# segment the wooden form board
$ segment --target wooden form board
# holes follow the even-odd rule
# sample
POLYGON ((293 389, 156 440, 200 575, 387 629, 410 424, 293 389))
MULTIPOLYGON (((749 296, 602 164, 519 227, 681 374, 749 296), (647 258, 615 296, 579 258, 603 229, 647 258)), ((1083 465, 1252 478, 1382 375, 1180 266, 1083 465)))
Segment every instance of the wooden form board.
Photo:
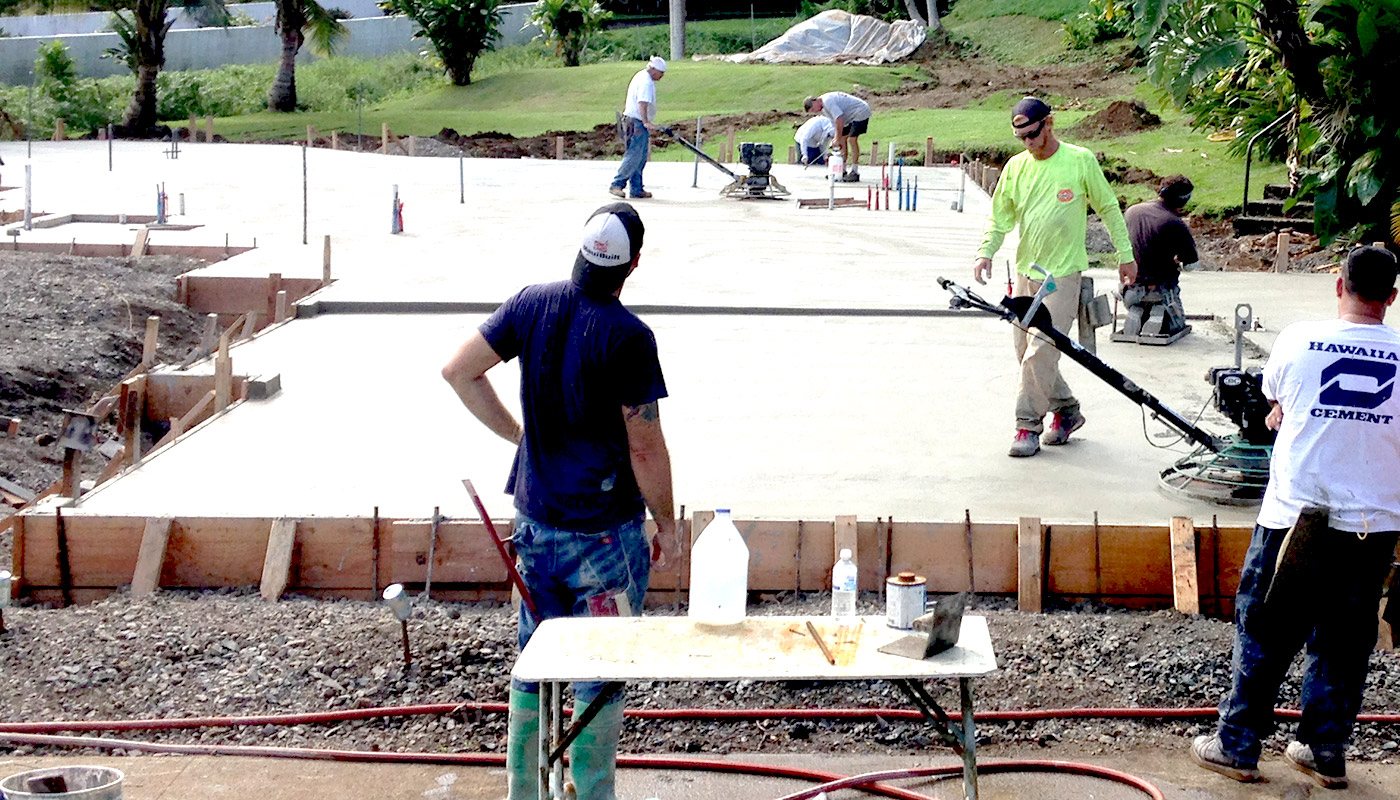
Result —
POLYGON ((236 315, 254 311, 261 313, 264 319, 271 319, 275 316, 276 291, 286 291, 288 302, 294 303, 322 287, 322 281, 317 278, 291 278, 275 275, 257 277, 201 275, 184 275, 179 278, 180 288, 190 309, 198 313, 212 313, 236 315))
MULTIPOLYGON (((1097 547, 1092 525, 1044 525, 1044 591, 1049 597, 1092 598, 1138 607, 1171 607, 1173 595, 1169 526, 1099 525, 1097 547)), ((158 583, 164 587, 231 587, 259 585, 272 522, 271 518, 174 518, 158 583)), ((927 577, 931 594, 967 590, 966 530, 963 522, 912 522, 857 520, 856 538, 861 590, 882 592, 886 561, 891 572, 908 569, 927 577)), ((750 588, 755 591, 827 591, 835 547, 835 519, 819 520, 736 520, 750 550, 750 588)), ((372 518, 304 518, 297 529, 298 550, 290 570, 288 591, 342 591, 363 599, 373 583, 373 522, 372 518)), ((75 587, 112 590, 132 581, 147 520, 142 517, 104 517, 65 514, 75 587)), ((494 591, 503 588, 508 576, 493 543, 481 523, 450 520, 440 525, 433 592, 494 591)), ((1251 528, 1199 528, 1197 579, 1203 612, 1228 616, 1251 528)), ((15 582, 37 592, 59 586, 54 514, 26 511, 15 518, 15 582)), ((976 591, 1008 595, 1018 589, 1018 529, 1015 523, 972 523, 976 591)), ((381 520, 380 587, 392 582, 421 583, 425 578, 429 520, 381 520)), ((668 594, 675 588, 675 568, 654 572, 651 589, 668 594)), ((684 524, 693 541, 713 514, 697 511, 684 524)), ((683 543, 679 574, 683 589, 688 587, 688 547, 683 543)), ((503 520, 497 530, 510 529, 503 520)))
MULTIPOLYGON (((434 587, 458 584, 500 584, 508 581, 508 574, 497 549, 484 525, 479 522, 445 520, 439 523, 437 543, 433 549, 434 558, 433 579, 434 587)), ((381 583, 423 584, 426 580, 431 520, 399 520, 381 528, 389 533, 381 538, 381 553, 386 562, 381 564, 381 583)), ((511 530, 509 523, 496 522, 498 532, 511 530)))
MULTIPOLYGON (((158 584, 163 587, 197 588, 259 586, 273 520, 268 518, 180 518, 173 519, 158 584)), ((372 582, 371 520, 367 518, 306 518, 298 522, 296 559, 291 564, 288 590, 319 588, 363 590, 372 582)), ((64 514, 75 587, 112 589, 129 584, 135 571, 146 520, 141 517, 97 517, 64 514)), ((23 574, 27 586, 35 589, 58 586, 56 519, 50 514, 23 514, 23 574)))
MULTIPOLYGON (((211 374, 161 374, 146 375, 145 419, 167 421, 172 418, 181 418, 202 401, 205 395, 215 389, 216 376, 211 374)), ((234 398, 243 396, 249 376, 231 375, 230 395, 234 398)))

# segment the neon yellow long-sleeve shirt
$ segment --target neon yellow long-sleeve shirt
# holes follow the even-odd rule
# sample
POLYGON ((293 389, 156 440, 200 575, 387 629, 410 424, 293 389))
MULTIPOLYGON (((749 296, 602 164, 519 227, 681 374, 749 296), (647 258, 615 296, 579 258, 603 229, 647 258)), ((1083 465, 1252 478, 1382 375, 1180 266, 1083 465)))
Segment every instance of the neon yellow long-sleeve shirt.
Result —
POLYGON ((1088 263, 1085 241, 1087 222, 1086 205, 1098 213, 1110 236, 1120 264, 1133 261, 1133 253, 1121 209, 1093 153, 1086 148, 1061 142, 1055 153, 1047 159, 1037 160, 1028 152, 1019 153, 1008 161, 993 193, 993 210, 978 251, 979 257, 992 258, 1012 228, 1018 226, 1020 238, 1015 260, 1018 272, 1029 275, 1031 262, 1037 264, 1056 277, 1087 270, 1088 263))

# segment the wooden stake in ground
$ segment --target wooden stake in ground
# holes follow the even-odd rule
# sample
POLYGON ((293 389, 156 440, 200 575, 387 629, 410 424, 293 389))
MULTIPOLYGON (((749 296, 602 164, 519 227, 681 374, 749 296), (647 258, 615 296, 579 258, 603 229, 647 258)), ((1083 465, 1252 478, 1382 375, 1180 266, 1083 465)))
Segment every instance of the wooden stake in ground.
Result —
POLYGON ((167 548, 172 521, 169 517, 147 518, 143 532, 131 586, 132 597, 142 597, 153 593, 159 586, 160 575, 167 548))
POLYGON ((1286 273, 1288 270, 1290 255, 1289 250, 1291 242, 1291 231, 1285 230, 1279 232, 1277 236, 1277 244, 1273 270, 1276 273, 1286 273))
POLYGON ((1174 607, 1179 613, 1196 615, 1200 613, 1200 606, 1197 571, 1197 552, 1194 522, 1190 517, 1172 517, 1170 523, 1170 533, 1174 607))
POLYGON ((270 531, 260 587, 261 596, 265 601, 276 602, 288 586, 296 533, 296 521, 288 518, 277 518, 273 523, 270 531))
POLYGON ((1039 517, 1023 517, 1018 520, 1018 610, 1037 614, 1043 610, 1043 567, 1044 533, 1039 517))

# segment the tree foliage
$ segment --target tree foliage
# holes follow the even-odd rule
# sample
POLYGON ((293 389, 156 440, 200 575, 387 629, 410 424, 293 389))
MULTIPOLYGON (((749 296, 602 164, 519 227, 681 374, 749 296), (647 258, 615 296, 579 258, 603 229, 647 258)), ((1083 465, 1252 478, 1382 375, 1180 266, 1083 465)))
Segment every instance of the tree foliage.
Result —
POLYGON ((1294 115, 1287 129, 1286 151, 1298 161, 1301 188, 1315 200, 1315 230, 1325 243, 1342 236, 1365 241, 1391 234, 1393 212, 1400 209, 1400 153, 1392 146, 1400 132, 1400 110, 1393 105, 1394 92, 1389 83, 1400 70, 1400 5, 1394 0, 1313 0, 1305 10, 1294 0, 1207 2, 1203 0, 1135 0, 1135 15, 1144 23, 1143 38, 1151 42, 1151 73, 1155 82, 1205 125, 1218 124, 1226 117, 1249 136, 1283 114, 1294 115))
POLYGON ((453 84, 460 86, 470 85, 471 72, 479 55, 490 49, 499 35, 498 29, 502 18, 498 0, 386 0, 379 5, 388 12, 404 14, 412 19, 420 28, 414 37, 428 39, 453 84))
POLYGON ((591 36, 602 30, 605 22, 613 17, 612 13, 604 10, 597 0, 538 0, 528 19, 527 24, 538 26, 545 41, 553 45, 557 54, 562 58, 566 67, 579 66, 581 58, 591 36))

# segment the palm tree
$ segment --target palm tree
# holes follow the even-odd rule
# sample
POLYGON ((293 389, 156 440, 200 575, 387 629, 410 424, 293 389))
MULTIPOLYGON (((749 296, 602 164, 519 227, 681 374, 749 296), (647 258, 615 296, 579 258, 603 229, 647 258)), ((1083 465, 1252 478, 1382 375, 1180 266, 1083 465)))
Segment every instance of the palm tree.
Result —
POLYGON ((131 102, 123 115, 122 126, 127 136, 147 136, 154 131, 157 121, 157 79, 164 62, 164 44, 165 36, 174 20, 173 16, 167 19, 169 0, 107 0, 106 4, 116 19, 115 27, 127 50, 128 63, 137 79, 131 102))
POLYGON ((282 40, 281 53, 278 70, 269 92, 268 107, 269 111, 287 112, 296 111, 297 99, 295 78, 296 58, 304 42, 309 38, 314 51, 321 55, 330 55, 347 30, 329 10, 314 0, 276 0, 277 13, 275 27, 282 40))
MULTIPOLYGON (((121 38, 121 46, 105 53, 126 63, 137 79, 131 102, 124 114, 121 125, 125 136, 146 137, 154 134, 157 123, 157 79, 164 62, 164 41, 175 17, 168 13, 172 0, 100 0, 99 5, 113 12, 112 28, 121 38)), ((173 5, 184 8, 189 13, 202 11, 208 21, 221 25, 228 24, 229 16, 223 0, 174 0, 173 5)))

